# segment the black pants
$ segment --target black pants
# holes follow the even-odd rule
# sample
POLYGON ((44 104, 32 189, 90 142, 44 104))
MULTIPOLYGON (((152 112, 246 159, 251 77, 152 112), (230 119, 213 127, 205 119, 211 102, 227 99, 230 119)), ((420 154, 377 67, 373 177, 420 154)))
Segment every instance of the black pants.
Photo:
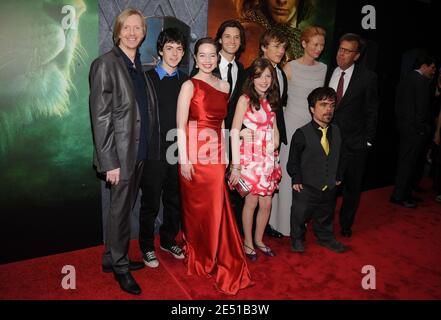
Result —
POLYGON ((137 163, 136 167, 131 177, 126 180, 120 180, 118 184, 110 187, 110 207, 106 221, 105 251, 103 255, 103 265, 107 266, 111 265, 116 273, 125 273, 129 271, 129 264, 128 253, 130 238, 131 214, 138 192, 143 169, 143 161, 137 163))
POLYGON ((398 154, 395 187, 392 196, 398 200, 406 200, 410 198, 417 168, 416 165, 425 145, 427 137, 426 135, 410 134, 400 134, 399 150, 398 154))
POLYGON ((141 183, 142 196, 141 199, 141 206, 139 214, 140 221, 139 232, 139 243, 141 252, 154 251, 154 242, 155 222, 159 212, 160 207, 161 195, 162 193, 163 213, 163 221, 159 230, 160 236, 160 245, 167 248, 176 244, 175 238, 179 232, 181 223, 180 206, 180 198, 178 176, 178 168, 177 164, 173 165, 168 164, 166 160, 146 160, 141 183))
POLYGON ((229 190, 230 200, 235 215, 236 221, 239 230, 242 235, 243 233, 242 212, 243 210, 245 199, 241 197, 237 191, 233 189, 234 190, 229 190))
POLYGON ((322 241, 329 241, 335 239, 333 228, 333 224, 336 201, 336 188, 329 190, 322 191, 310 186, 304 185, 304 189, 300 192, 293 191, 293 203, 291 207, 291 215, 290 219, 291 229, 290 233, 292 241, 297 240, 304 240, 306 230, 305 223, 306 223, 312 220, 313 231, 317 238, 322 241))
POLYGON ((365 171, 367 155, 367 148, 356 150, 346 150, 344 153, 344 171, 342 177, 342 204, 340 212, 340 226, 342 230, 350 230, 354 222, 357 209, 359 205, 363 182, 363 176, 365 171))

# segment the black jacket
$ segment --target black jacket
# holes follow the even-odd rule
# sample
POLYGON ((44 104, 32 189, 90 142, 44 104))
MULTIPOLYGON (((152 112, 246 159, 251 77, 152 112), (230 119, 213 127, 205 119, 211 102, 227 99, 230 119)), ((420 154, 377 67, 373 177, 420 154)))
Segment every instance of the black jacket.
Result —
MULTIPOLYGON (((379 103, 378 98, 377 77, 375 73, 358 64, 356 64, 350 81, 346 91, 336 108, 333 121, 337 124, 340 129, 344 146, 351 150, 357 150, 367 148, 367 142, 373 143, 375 137, 377 125, 378 109, 379 103)), ((325 83, 328 87, 334 69, 329 68, 325 83)))
POLYGON ((396 125, 400 134, 421 135, 429 135, 431 130, 430 115, 430 80, 426 78, 416 71, 412 70, 402 79, 398 85, 396 92, 395 107, 396 125))
MULTIPOLYGON (((94 146, 94 165, 99 173, 104 173, 112 169, 121 168, 120 179, 127 179, 132 173, 136 166, 140 131, 140 115, 131 78, 118 48, 114 46, 112 50, 98 58, 92 63, 89 74, 90 92, 89 100, 94 146)), ((148 132, 147 143, 147 159, 159 159, 160 142, 159 137, 159 119, 156 95, 151 80, 146 77, 146 88, 149 104, 147 128, 148 132)))

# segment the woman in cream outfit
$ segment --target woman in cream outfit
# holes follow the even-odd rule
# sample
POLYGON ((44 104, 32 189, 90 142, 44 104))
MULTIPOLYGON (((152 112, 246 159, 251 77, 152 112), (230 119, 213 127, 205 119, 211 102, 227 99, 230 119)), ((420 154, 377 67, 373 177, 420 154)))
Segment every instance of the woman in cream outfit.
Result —
POLYGON ((272 202, 272 209, 269 223, 274 228, 286 236, 290 236, 290 216, 292 201, 292 190, 291 179, 286 170, 286 166, 288 159, 290 144, 292 136, 296 130, 311 121, 311 115, 308 108, 307 97, 312 90, 316 88, 324 85, 327 68, 327 66, 317 60, 323 50, 325 42, 325 30, 319 27, 311 26, 304 29, 300 38, 304 53, 300 58, 291 61, 284 66, 284 70, 287 76, 288 82, 288 99, 286 109, 284 113, 288 143, 287 145, 282 145, 280 151, 280 162, 282 169, 282 179, 279 186, 279 192, 274 195, 272 202))

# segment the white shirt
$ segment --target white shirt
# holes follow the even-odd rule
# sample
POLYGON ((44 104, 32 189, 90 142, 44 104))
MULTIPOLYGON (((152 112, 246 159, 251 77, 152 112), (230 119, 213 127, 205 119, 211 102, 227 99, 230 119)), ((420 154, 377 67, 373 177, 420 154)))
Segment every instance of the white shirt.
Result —
POLYGON ((278 66, 276 64, 275 69, 277 74, 277 78, 279 83, 280 93, 280 97, 282 97, 284 88, 284 84, 282 72, 278 66))
MULTIPOLYGON (((219 70, 221 75, 221 79, 225 81, 228 81, 228 76, 227 78, 228 72, 228 64, 231 63, 220 54, 221 58, 219 65, 219 70)), ((232 63, 232 67, 231 71, 232 75, 232 85, 231 92, 233 92, 237 81, 238 71, 238 67, 234 59, 230 62, 232 63)))
MULTIPOLYGON (((338 84, 340 77, 340 76, 343 71, 340 67, 336 67, 334 71, 331 78, 329 83, 329 87, 333 88, 336 92, 337 90, 338 84)), ((344 69, 345 74, 343 77, 344 81, 343 90, 343 96, 342 94, 343 97, 347 89, 354 70, 354 64, 352 64, 352 66, 345 70, 344 69)))

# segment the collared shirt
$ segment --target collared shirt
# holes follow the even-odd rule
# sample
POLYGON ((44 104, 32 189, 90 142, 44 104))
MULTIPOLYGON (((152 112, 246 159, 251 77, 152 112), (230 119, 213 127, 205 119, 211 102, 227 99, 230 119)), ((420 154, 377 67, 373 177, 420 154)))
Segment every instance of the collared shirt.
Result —
POLYGON ((117 47, 120 51, 124 61, 126 65, 134 87, 135 95, 139 110, 141 119, 141 124, 139 141, 138 152, 138 160, 143 160, 147 158, 147 141, 148 131, 147 127, 148 119, 148 99, 147 95, 145 77, 142 68, 140 60, 140 54, 138 50, 135 56, 135 62, 133 63, 130 59, 124 52, 121 48, 117 47))
POLYGON ((165 77, 172 77, 177 76, 179 79, 179 74, 177 69, 176 67, 175 71, 170 74, 164 69, 163 65, 163 61, 161 61, 156 65, 155 70, 156 71, 158 75, 160 80, 161 80, 165 77))
MULTIPOLYGON (((336 67, 334 71, 331 78, 329 83, 329 87, 333 88, 336 92, 337 90, 338 84, 340 77, 340 76, 343 71, 340 67, 336 67)), ((343 95, 343 97, 347 89, 353 73, 355 64, 352 64, 348 69, 344 70, 345 74, 343 78, 344 78, 343 95)))
MULTIPOLYGON (((226 59, 220 53, 221 59, 219 65, 219 70, 221 75, 221 79, 225 81, 228 81, 227 77, 228 71, 228 64, 231 62, 226 59)), ((233 79, 232 85, 231 92, 233 92, 237 81, 238 73, 238 67, 235 61, 235 59, 231 60, 232 66, 231 72, 232 74, 232 81, 233 79)))
MULTIPOLYGON (((292 184, 298 184, 302 183, 301 166, 301 155, 306 147, 306 139, 302 131, 298 129, 295 132, 292 138, 291 143, 289 154, 289 160, 287 167, 288 172, 292 178, 292 184)), ((321 127, 313 118, 311 122, 315 132, 316 132, 319 142, 322 137, 322 131, 318 129, 321 127)), ((330 146, 332 142, 332 126, 329 125, 326 133, 326 137, 330 146)), ((337 181, 341 180, 342 172, 342 161, 340 155, 340 160, 336 179, 337 181)), ((340 153, 341 155, 342 150, 341 148, 340 153)))
POLYGON ((276 72, 277 78, 279 85, 280 93, 280 97, 282 97, 284 88, 284 84, 282 72, 278 65, 275 65, 274 67, 276 72))

